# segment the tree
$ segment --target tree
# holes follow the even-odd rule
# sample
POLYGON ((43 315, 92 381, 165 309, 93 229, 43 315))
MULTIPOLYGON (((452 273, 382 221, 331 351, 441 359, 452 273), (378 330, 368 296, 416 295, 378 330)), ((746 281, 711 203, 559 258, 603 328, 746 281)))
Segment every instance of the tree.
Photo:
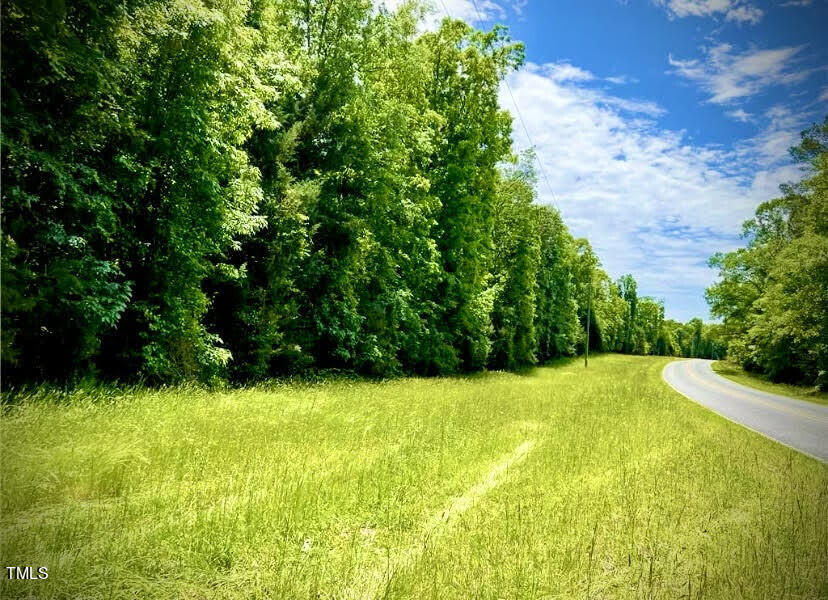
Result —
MULTIPOLYGON (((3 4, 2 133, 2 362, 7 381, 71 381, 86 377, 172 383, 186 380, 243 382, 312 369, 340 369, 381 377, 409 372, 439 374, 493 367, 513 369, 576 353, 588 322, 591 349, 668 352, 669 342, 662 335, 663 307, 637 295, 634 278, 612 283, 587 240, 574 241, 556 209, 536 204, 532 153, 513 159, 510 115, 499 107, 502 78, 523 63, 523 48, 501 27, 481 32, 460 21, 445 19, 437 31, 420 33, 424 9, 418 2, 405 2, 393 13, 369 0, 140 0, 54 3, 9 1, 3 4)), ((752 230, 760 243, 784 246, 794 237, 818 259, 820 246, 812 233, 811 187, 791 187, 787 198, 763 211, 752 230)), ((744 309, 743 333, 773 327, 779 333, 794 326, 776 316, 797 314, 777 285, 793 268, 787 261, 762 263, 763 315, 744 309)), ((823 140, 814 132, 801 155, 817 161, 823 140)), ((819 356, 797 362, 801 370, 821 364, 819 356)), ((802 273, 819 278, 819 260, 802 273)), ((791 340, 765 336, 781 348, 791 340)), ((821 291, 803 282, 802 295, 821 291)))
MULTIPOLYGON (((639 299, 637 303, 637 321, 636 325, 637 337, 637 352, 643 354, 658 354, 657 348, 659 337, 662 331, 664 320, 664 308, 663 303, 648 297, 644 297, 639 299)), ((664 350, 666 351, 667 344, 664 344, 664 350)))
POLYGON ((535 326, 536 292, 540 255, 540 241, 536 218, 537 214, 533 209, 535 176, 532 166, 533 155, 527 154, 517 167, 505 172, 499 184, 495 201, 494 214, 492 277, 494 296, 492 315, 493 334, 490 364, 495 367, 512 369, 535 364, 537 344, 535 326))
POLYGON ((627 353, 632 353, 643 349, 642 341, 637 330, 638 308, 637 284, 632 275, 628 274, 621 277, 618 282, 619 292, 626 304, 626 309, 624 321, 624 326, 623 351, 627 353))
POLYGON ((540 244, 539 255, 539 265, 536 284, 535 330, 538 344, 537 357, 541 363, 557 357, 573 355, 581 338, 581 326, 579 321, 576 283, 573 271, 576 259, 575 242, 562 220, 558 211, 548 206, 538 205, 533 207, 537 224, 540 244))
POLYGON ((714 255, 710 264, 719 268, 720 280, 706 291, 713 315, 724 318, 724 336, 729 342, 728 355, 747 368, 765 372, 776 380, 802 381, 825 387, 828 368, 828 316, 824 308, 828 300, 828 133, 828 117, 824 122, 802 133, 802 142, 790 152, 796 160, 805 163, 810 176, 799 183, 781 185, 782 196, 758 206, 755 217, 744 224, 744 231, 747 247, 730 253, 714 255))
MULTIPOLYGON (((135 288, 111 248, 119 227, 118 214, 122 204, 117 187, 118 168, 110 162, 108 141, 129 133, 130 121, 111 118, 124 110, 123 87, 126 67, 118 60, 117 41, 123 17, 134 4, 119 2, 76 3, 20 2, 13 0, 2 4, 2 194, 3 371, 7 380, 68 378, 90 373, 100 345, 100 337, 118 323, 135 288)), ((122 154, 123 163, 129 164, 132 157, 122 154)))
POLYGON ((580 348, 585 351, 588 336, 590 348, 598 350, 603 348, 605 343, 602 333, 602 320, 600 316, 602 312, 598 307, 601 303, 595 288, 600 289, 600 279, 603 272, 600 268, 600 262, 591 245, 585 238, 575 239, 575 261, 573 265, 573 273, 575 280, 578 315, 581 325, 580 348), (587 326, 591 335, 587 336, 587 326))
POLYGON ((244 146, 255 129, 277 126, 265 105, 277 92, 260 77, 253 62, 238 58, 253 56, 259 43, 259 33, 248 24, 250 5, 229 1, 216 3, 151 3, 134 12, 119 44, 120 60, 130 65, 128 80, 129 104, 136 131, 134 138, 115 140, 113 150, 129 147, 135 157, 133 168, 141 178, 122 179, 119 193, 125 200, 118 243, 126 275, 136 283, 133 298, 116 332, 103 341, 107 360, 115 358, 157 380, 206 379, 221 375, 231 355, 219 338, 204 325, 209 300, 203 289, 207 277, 241 238, 265 226, 265 219, 256 212, 262 197, 259 171, 251 164, 244 146))
MULTIPOLYGON (((429 60, 433 77, 427 88, 430 107, 443 118, 429 166, 431 189, 441 202, 435 233, 444 273, 438 293, 442 306, 440 329, 455 364, 465 370, 479 369, 485 365, 490 351, 491 315, 494 296, 489 280, 495 195, 497 191, 498 163, 509 156, 511 149, 511 116, 498 105, 499 83, 509 70, 516 68, 523 62, 523 46, 511 42, 502 26, 485 33, 476 31, 461 21, 445 19, 438 32, 421 35, 419 43, 429 51, 429 60)), ((453 365, 438 365, 440 371, 453 365)))

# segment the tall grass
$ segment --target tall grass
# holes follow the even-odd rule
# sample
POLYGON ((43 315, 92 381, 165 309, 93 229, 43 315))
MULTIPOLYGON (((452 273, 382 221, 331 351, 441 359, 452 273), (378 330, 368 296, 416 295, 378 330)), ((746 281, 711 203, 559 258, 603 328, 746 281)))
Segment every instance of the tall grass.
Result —
POLYGON ((168 598, 550 598, 567 597, 816 598, 828 596, 828 466, 732 424, 677 395, 659 379, 666 359, 601 355, 585 371, 575 362, 521 374, 492 373, 468 378, 404 379, 378 383, 342 381, 211 392, 186 388, 79 394, 56 404, 47 393, 18 398, 2 418, 2 563, 49 567, 48 580, 1 582, 1 597, 168 598))

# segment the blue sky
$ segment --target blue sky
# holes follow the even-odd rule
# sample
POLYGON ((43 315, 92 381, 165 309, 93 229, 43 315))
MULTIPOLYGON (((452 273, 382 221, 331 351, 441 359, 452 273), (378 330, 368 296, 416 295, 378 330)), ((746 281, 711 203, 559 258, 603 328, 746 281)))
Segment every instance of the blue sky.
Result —
MULTIPOLYGON (((516 103, 530 136, 515 118, 514 138, 517 149, 528 147, 530 138, 547 178, 540 174, 538 201, 557 205, 574 235, 589 237, 611 277, 633 272, 641 294, 664 299, 667 316, 685 321, 693 316, 710 317, 702 293, 716 276, 705 264, 711 253, 740 246, 741 222, 750 217, 758 204, 777 195, 779 183, 800 178, 803 172, 789 160, 786 149, 797 142, 799 131, 828 115, 828 42, 824 32, 828 17, 828 0, 762 2, 755 0, 434 0, 430 28, 446 13, 483 28, 499 22, 508 25, 513 37, 526 43, 526 67, 510 76, 501 91, 501 105, 517 115, 516 103)), ((402 0, 382 0, 390 8, 402 0)))

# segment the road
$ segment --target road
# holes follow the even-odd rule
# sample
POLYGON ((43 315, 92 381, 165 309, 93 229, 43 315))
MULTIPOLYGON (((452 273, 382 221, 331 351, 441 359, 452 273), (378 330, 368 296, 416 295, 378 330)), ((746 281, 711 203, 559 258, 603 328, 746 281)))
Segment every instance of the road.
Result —
POLYGON ((665 367, 663 374, 665 381, 679 393, 727 418, 752 430, 820 460, 828 463, 828 407, 761 391, 741 385, 719 376, 712 369, 710 360, 692 359, 672 362, 665 367))

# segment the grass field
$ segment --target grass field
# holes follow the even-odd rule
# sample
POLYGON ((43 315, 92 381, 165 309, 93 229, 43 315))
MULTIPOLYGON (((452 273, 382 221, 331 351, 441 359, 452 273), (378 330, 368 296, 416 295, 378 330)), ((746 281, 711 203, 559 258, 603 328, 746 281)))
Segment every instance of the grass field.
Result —
POLYGON ((746 371, 739 366, 729 361, 715 361, 712 366, 713 370, 720 375, 740 384, 763 391, 809 401, 828 406, 828 392, 819 392, 814 388, 808 388, 801 386, 772 382, 762 375, 746 371))
POLYGON ((674 392, 659 377, 667 359, 607 355, 594 358, 586 372, 578 361, 521 374, 491 373, 464 378, 298 384, 219 393, 185 389, 95 394, 59 404, 37 397, 10 408, 2 420, 2 565, 48 566, 48 580, 1 582, 0 597, 139 598, 820 598, 828 597, 828 466, 724 420, 674 392))

